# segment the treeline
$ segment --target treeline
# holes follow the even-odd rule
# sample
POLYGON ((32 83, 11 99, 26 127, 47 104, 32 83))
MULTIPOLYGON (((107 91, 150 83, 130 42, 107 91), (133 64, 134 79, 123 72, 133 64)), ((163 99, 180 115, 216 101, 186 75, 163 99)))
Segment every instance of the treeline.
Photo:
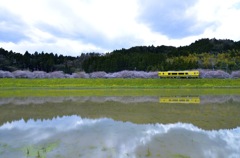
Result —
POLYGON ((140 46, 127 49, 116 50, 111 53, 101 56, 97 56, 90 58, 83 63, 83 69, 87 72, 103 71, 108 72, 114 72, 124 70, 149 71, 158 71, 181 70, 202 69, 223 70, 229 72, 240 69, 240 42, 235 42, 231 40, 202 39, 195 42, 188 46, 181 47, 163 46, 156 46, 158 47, 150 46, 140 46))
POLYGON ((88 73, 100 71, 108 72, 117 72, 125 70, 134 71, 157 71, 180 70, 202 69, 221 70, 228 72, 235 71, 240 69, 240 41, 236 42, 227 39, 225 40, 209 39, 207 38, 196 41, 188 46, 181 47, 165 46, 139 46, 128 49, 123 49, 104 54, 96 53, 86 53, 76 57, 66 56, 51 53, 37 52, 30 54, 27 50, 24 54, 16 53, 12 51, 7 51, 0 47, 0 70, 12 72, 17 70, 40 71, 48 72, 59 71, 70 74, 83 71, 88 73))
POLYGON ((82 63, 89 58, 100 55, 97 53, 92 53, 80 54, 82 55, 76 57, 66 56, 50 53, 46 53, 42 52, 40 53, 36 52, 33 54, 31 54, 27 51, 23 54, 12 52, 14 51, 9 51, 5 50, 2 48, 0 48, 0 70, 8 71, 12 72, 18 70, 40 71, 48 72, 61 71, 65 72, 66 73, 71 73, 81 71, 83 71, 82 67, 82 63))

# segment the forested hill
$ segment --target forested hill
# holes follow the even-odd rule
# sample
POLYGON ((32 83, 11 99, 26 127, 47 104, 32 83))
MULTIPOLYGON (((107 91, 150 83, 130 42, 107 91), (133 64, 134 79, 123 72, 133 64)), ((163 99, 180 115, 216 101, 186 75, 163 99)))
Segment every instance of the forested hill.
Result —
POLYGON ((91 53, 81 54, 81 56, 75 57, 59 55, 51 53, 37 52, 31 54, 26 51, 24 55, 10 51, 7 51, 2 48, 0 50, 0 70, 8 71, 25 70, 36 71, 36 70, 49 72, 56 71, 63 71, 66 73, 70 73, 82 71, 89 72, 101 71, 110 72, 116 72, 124 70, 150 71, 167 70, 185 70, 202 68, 200 69, 221 69, 227 71, 240 70, 240 41, 236 42, 229 40, 205 39, 201 39, 187 46, 182 47, 164 46, 139 46, 126 49, 116 50, 110 53, 103 54, 97 53, 91 53))

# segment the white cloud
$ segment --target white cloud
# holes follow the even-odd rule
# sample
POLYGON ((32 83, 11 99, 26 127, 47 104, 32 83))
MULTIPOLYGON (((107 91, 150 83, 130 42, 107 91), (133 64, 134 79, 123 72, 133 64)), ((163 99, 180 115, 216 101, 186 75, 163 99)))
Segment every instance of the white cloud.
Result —
POLYGON ((82 52, 109 52, 115 49, 127 48, 138 45, 187 45, 200 38, 227 38, 235 40, 239 40, 240 36, 237 32, 240 24, 237 20, 240 14, 239 0, 215 0, 177 1, 163 1, 151 0, 147 1, 141 0, 77 0, 20 0, 0 0, 0 10, 1 8, 0 23, 0 47, 11 50, 23 53, 27 50, 32 53, 39 51, 61 53, 67 55, 78 55, 82 52))
POLYGON ((234 8, 234 5, 238 2, 240 1, 236 0, 231 0, 227 1, 221 0, 214 0, 210 1, 206 0, 200 0, 196 5, 194 9, 197 13, 197 17, 199 22, 214 22, 217 24, 216 25, 205 29, 205 34, 204 32, 203 36, 221 38, 227 38, 231 39, 238 40, 240 39, 240 35, 237 34, 237 28, 239 28, 240 23, 238 22, 236 18, 240 15, 240 10, 236 8, 234 8))
POLYGON ((108 50, 105 50, 92 44, 87 44, 80 42, 82 41, 77 41, 66 39, 57 39, 54 43, 48 42, 35 42, 37 43, 27 41, 23 41, 19 43, 8 42, 2 43, 0 44, 5 46, 4 48, 6 49, 15 51, 16 50, 22 53, 23 53, 26 51, 33 53, 36 51, 40 52, 57 53, 66 55, 75 56, 81 55, 81 53, 98 52, 105 52, 108 50))

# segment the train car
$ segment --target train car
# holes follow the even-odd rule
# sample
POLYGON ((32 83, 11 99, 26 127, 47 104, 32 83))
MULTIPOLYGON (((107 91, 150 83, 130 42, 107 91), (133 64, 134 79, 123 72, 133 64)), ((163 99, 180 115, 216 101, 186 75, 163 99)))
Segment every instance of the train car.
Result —
POLYGON ((200 73, 198 72, 200 71, 195 70, 197 71, 160 71, 158 72, 158 76, 161 78, 199 78, 200 73))

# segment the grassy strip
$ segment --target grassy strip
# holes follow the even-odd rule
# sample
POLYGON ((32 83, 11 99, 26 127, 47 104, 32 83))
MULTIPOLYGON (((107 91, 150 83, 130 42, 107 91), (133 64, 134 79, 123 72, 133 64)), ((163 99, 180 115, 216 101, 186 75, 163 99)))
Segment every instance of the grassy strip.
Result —
POLYGON ((209 94, 213 95, 230 94, 240 94, 240 80, 226 79, 0 79, 0 97, 17 97, 40 96, 38 97, 45 96, 153 96, 188 95, 205 95, 209 94))
POLYGON ((79 96, 189 96, 210 95, 239 95, 240 93, 240 87, 239 89, 235 88, 225 89, 227 88, 221 88, 223 89, 217 88, 218 89, 213 88, 209 89, 210 88, 192 89, 194 88, 188 89, 172 89, 174 88, 169 89, 165 88, 166 89, 133 89, 135 88, 127 89, 74 89, 42 89, 22 88, 18 88, 16 89, 8 89, 0 90, 0 98, 15 97, 58 97, 79 96))
POLYGON ((72 89, 77 88, 75 89, 83 88, 81 89, 95 88, 99 88, 103 89, 110 88, 240 88, 240 79, 0 79, 0 89, 13 88, 55 88, 67 88, 72 89))

